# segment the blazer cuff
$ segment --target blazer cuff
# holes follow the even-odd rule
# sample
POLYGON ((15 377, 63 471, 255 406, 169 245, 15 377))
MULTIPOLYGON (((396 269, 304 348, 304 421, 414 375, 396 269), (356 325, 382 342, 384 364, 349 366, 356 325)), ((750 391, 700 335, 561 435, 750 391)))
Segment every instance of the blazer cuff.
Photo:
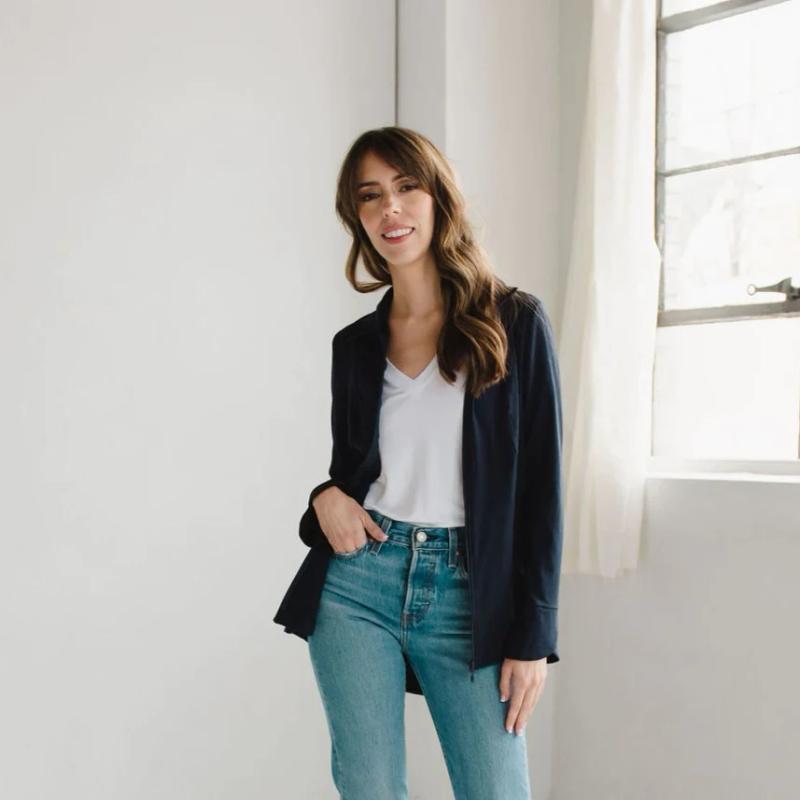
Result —
POLYGON ((504 657, 521 660, 538 660, 546 657, 548 663, 554 663, 561 660, 556 650, 557 632, 557 607, 535 605, 528 608, 523 615, 518 615, 514 620, 505 639, 504 650, 504 657))
POLYGON ((315 511, 312 504, 315 497, 323 491, 331 486, 337 486, 344 491, 343 484, 337 480, 330 479, 314 487, 311 491, 308 501, 308 506, 300 520, 299 529, 299 537, 307 546, 312 547, 323 543, 327 543, 327 538, 324 534, 321 528, 315 511))

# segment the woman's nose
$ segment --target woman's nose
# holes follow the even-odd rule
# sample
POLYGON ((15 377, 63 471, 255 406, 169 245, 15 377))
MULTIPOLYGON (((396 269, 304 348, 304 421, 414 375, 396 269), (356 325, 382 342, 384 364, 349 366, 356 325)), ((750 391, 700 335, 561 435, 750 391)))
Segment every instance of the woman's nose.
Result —
POLYGON ((383 209, 384 213, 388 213, 397 207, 398 201, 396 195, 392 194, 387 194, 383 204, 383 209))

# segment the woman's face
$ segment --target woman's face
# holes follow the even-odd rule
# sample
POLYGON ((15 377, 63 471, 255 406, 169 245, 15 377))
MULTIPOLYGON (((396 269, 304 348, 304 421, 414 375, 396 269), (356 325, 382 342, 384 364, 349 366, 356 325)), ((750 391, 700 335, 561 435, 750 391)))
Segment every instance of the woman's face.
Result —
POLYGON ((358 175, 357 204, 361 223, 376 250, 391 264, 404 265, 423 259, 427 252, 432 238, 434 221, 434 198, 422 189, 415 177, 398 175, 396 170, 372 152, 367 152, 362 158, 358 175), (384 235, 392 228, 413 228, 411 232, 396 238, 388 238, 384 235))

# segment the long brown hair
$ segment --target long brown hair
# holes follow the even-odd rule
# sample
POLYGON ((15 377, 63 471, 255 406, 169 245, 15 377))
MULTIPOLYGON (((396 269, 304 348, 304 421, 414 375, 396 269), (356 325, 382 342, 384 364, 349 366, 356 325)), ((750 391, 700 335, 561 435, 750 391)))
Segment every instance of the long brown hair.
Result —
POLYGON ((466 364, 467 376, 465 389, 477 397, 487 388, 505 377, 508 342, 497 304, 512 289, 494 273, 487 256, 475 237, 473 227, 466 215, 465 202, 450 164, 438 148, 423 135, 408 128, 390 126, 366 131, 355 140, 346 155, 338 175, 335 212, 353 238, 345 269, 346 278, 358 292, 367 293, 391 284, 391 276, 385 260, 374 247, 360 221, 357 202, 358 171, 362 157, 370 151, 403 174, 413 176, 434 200, 434 229, 430 245, 440 278, 446 318, 436 347, 441 373, 449 381, 455 381, 455 370, 466 364), (355 275, 359 256, 374 282, 359 283, 355 275))

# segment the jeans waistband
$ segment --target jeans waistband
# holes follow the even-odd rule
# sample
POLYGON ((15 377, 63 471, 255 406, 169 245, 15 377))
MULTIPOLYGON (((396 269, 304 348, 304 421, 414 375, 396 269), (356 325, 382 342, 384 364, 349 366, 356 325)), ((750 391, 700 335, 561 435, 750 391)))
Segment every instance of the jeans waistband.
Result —
POLYGON ((366 509, 371 516, 393 542, 417 549, 440 549, 444 550, 459 545, 463 546, 465 526, 453 526, 449 527, 433 526, 393 519, 381 513, 375 509, 366 509))

